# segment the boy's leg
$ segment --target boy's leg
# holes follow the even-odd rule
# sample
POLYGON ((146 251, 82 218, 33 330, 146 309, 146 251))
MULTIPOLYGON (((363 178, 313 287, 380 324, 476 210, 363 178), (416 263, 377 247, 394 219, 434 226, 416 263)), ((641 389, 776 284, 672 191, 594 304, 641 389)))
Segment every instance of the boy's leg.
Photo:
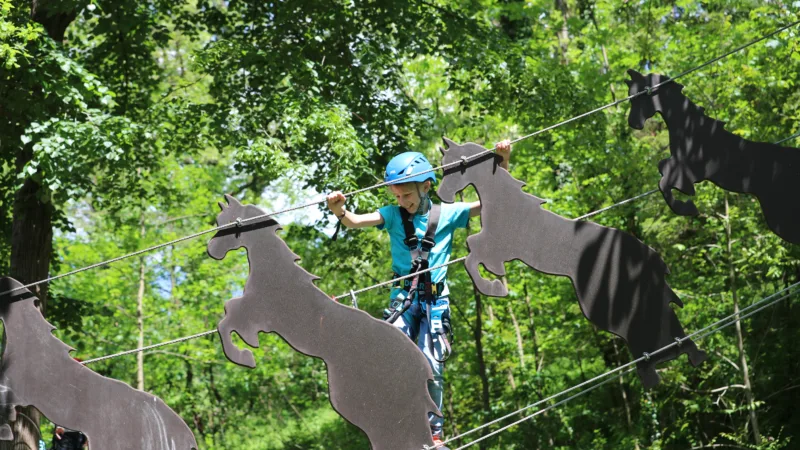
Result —
MULTIPOLYGON (((423 352, 431 367, 433 374, 433 382, 429 382, 428 388, 432 399, 443 415, 443 394, 444 386, 443 381, 444 363, 438 361, 436 357, 441 359, 442 353, 442 348, 430 348, 431 342, 429 331, 430 326, 426 315, 421 318, 417 342, 419 347, 423 352)), ((449 315, 449 300, 446 298, 438 298, 431 311, 431 320, 436 326, 440 326, 442 316, 445 314, 449 315)), ((444 419, 433 414, 429 413, 429 420, 431 425, 431 429, 434 436, 441 436, 444 419)), ((434 332, 437 331, 435 327, 434 332)))

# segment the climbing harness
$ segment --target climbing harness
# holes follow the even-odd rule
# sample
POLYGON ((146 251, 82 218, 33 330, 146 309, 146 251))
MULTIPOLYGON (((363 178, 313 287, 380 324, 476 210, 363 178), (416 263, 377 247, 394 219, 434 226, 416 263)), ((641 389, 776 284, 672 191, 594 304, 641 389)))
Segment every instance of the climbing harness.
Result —
MULTIPOLYGON (((432 312, 437 298, 444 291, 445 281, 435 283, 431 282, 431 272, 427 271, 411 278, 396 282, 394 286, 400 288, 400 292, 393 300, 389 308, 384 311, 384 317, 388 323, 393 323, 403 314, 411 308, 415 316, 420 316, 422 312, 417 310, 413 310, 415 298, 418 304, 424 302, 426 307, 426 315, 429 325, 427 338, 434 357, 438 362, 443 362, 451 355, 451 346, 446 334, 451 332, 450 320, 446 314, 436 318, 432 317, 432 312), (436 343, 441 343, 441 358, 435 355, 436 343)), ((430 203, 428 225, 424 237, 420 240, 416 235, 412 216, 405 208, 399 208, 405 235, 404 244, 408 247, 411 254, 412 265, 409 273, 413 274, 428 269, 430 253, 435 244, 434 238, 437 229, 441 211, 441 205, 430 203)), ((395 279, 400 275, 395 274, 395 279)))
MULTIPOLYGON (((435 243, 434 238, 440 216, 441 205, 435 204, 430 207, 428 226, 425 234, 421 241, 416 235, 412 215, 403 208, 399 208, 405 235, 404 243, 409 249, 411 256, 411 267, 409 273, 413 274, 429 268, 429 254, 435 243)), ((387 321, 392 323, 412 306, 415 296, 424 300, 433 295, 433 289, 437 289, 437 295, 439 290, 431 285, 431 276, 429 271, 404 280, 400 292, 393 302, 389 309, 390 313, 387 321)))

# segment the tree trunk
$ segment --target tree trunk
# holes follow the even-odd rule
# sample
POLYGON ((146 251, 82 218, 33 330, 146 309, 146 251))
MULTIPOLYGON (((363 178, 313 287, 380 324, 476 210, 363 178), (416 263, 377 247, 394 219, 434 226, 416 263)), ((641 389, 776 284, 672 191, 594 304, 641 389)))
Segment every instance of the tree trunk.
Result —
MULTIPOLYGON (((40 281, 48 277, 52 251, 52 241, 53 233, 52 226, 53 210, 51 204, 43 202, 38 198, 40 187, 38 183, 28 177, 14 196, 9 275, 24 284, 40 281)), ((39 427, 40 414, 34 407, 17 407, 17 420, 11 425, 14 437, 12 441, 0 441, 0 450, 14 450, 22 448, 38 449, 41 436, 39 427)), ((29 289, 39 298, 39 308, 44 316, 48 298, 48 284, 40 284, 29 289)), ((31 150, 23 150, 18 153, 15 162, 17 173, 21 173, 25 166, 32 158, 31 150)))
MULTIPOLYGON (((603 59, 603 69, 602 71, 603 75, 607 75, 610 70, 610 65, 607 50, 605 45, 600 44, 601 52, 603 59)), ((601 32, 595 16, 593 9, 590 9, 589 17, 594 26, 594 27, 597 32, 601 32)), ((609 86, 612 96, 612 100, 616 102, 616 93, 613 81, 609 86)), ((619 108, 619 106, 616 107, 619 108)))
MULTIPOLYGON (((42 280, 48 277, 52 251, 52 220, 53 214, 52 205, 42 202, 38 197, 40 185, 29 178, 15 195, 14 201, 11 243, 10 276, 25 284, 42 280)), ((34 407, 17 407, 18 419, 11 425, 14 436, 13 441, 0 441, 0 450, 11 450, 23 448, 38 449, 41 436, 39 428, 40 414, 34 407)), ((30 289, 39 299, 39 308, 44 316, 48 295, 48 284, 41 284, 30 289)), ((32 152, 25 150, 18 153, 16 161, 18 174, 32 158, 32 152)))
POLYGON ((454 412, 453 401, 454 403, 452 387, 448 384, 446 387, 447 400, 448 418, 449 425, 452 433, 455 436, 460 434, 458 428, 456 420, 456 416, 454 412))
POLYGON ((534 369, 538 368, 537 367, 537 362, 539 359, 538 338, 537 336, 535 322, 535 315, 530 296, 528 289, 527 281, 523 282, 524 295, 528 311, 529 320, 530 328, 530 334, 532 338, 533 349, 533 353, 534 369))
MULTIPOLYGON (((37 197, 39 184, 28 178, 15 196, 13 213, 10 266, 10 276, 25 284, 48 278, 50 261, 52 256, 52 208, 50 204, 41 202, 37 197)), ((39 427, 40 414, 34 407, 17 407, 17 420, 11 425, 14 437, 13 441, 0 441, 0 450, 13 450, 23 448, 38 449, 41 436, 39 427)), ((48 284, 40 284, 29 289, 39 298, 39 308, 44 316, 48 295, 48 284)), ((16 162, 17 171, 21 172, 25 165, 33 158, 29 151, 23 151, 18 154, 16 162)))
MULTIPOLYGON (((52 253, 53 221, 53 206, 48 202, 43 202, 38 197, 40 185, 29 177, 15 195, 13 209, 10 264, 9 275, 24 284, 42 280, 48 277, 52 253)), ((14 436, 13 441, 0 441, 0 450, 14 450, 23 448, 38 449, 41 436, 39 428, 40 414, 34 407, 18 407, 18 420, 11 424, 14 436)), ((31 4, 31 16, 34 21, 43 25, 50 38, 59 43, 63 42, 66 29, 76 16, 76 11, 61 11, 54 13, 47 8, 52 4, 45 0, 33 0, 31 4)), ((48 286, 44 284, 30 289, 40 299, 39 308, 44 316, 46 309, 48 294, 48 286)), ((24 167, 33 157, 31 149, 25 149, 17 153, 15 165, 17 173, 21 173, 24 167)), ((41 97, 41 91, 33 94, 41 97)), ((54 10, 58 11, 59 7, 54 5, 54 10)), ((19 129, 24 130, 27 124, 19 129)))
POLYGON ((508 378, 512 391, 516 389, 516 383, 512 368, 508 366, 507 371, 508 378))
MULTIPOLYGON (((491 411, 490 406, 490 397, 488 376, 484 358, 482 338, 482 297, 475 287, 473 286, 476 314, 475 327, 473 331, 476 349, 476 355, 478 367, 478 374, 481 381, 482 389, 482 405, 487 418, 491 411)), ((483 435, 483 431, 480 433, 483 435)))
MULTIPOLYGON (((138 348, 144 347, 144 319, 143 308, 145 289, 145 256, 140 257, 139 277, 137 299, 137 318, 138 340, 138 348)), ((144 352, 137 352, 137 389, 144 392, 144 352)), ((143 242, 145 234, 144 212, 142 210, 140 221, 140 237, 143 242)))
POLYGON ((737 282, 732 249, 732 236, 728 194, 726 191, 725 196, 725 220, 729 266, 729 274, 734 307, 734 313, 737 318, 735 323, 735 327, 737 338, 737 346, 740 358, 740 369, 742 373, 746 400, 748 402, 749 420, 753 430, 755 445, 761 445, 761 439, 759 426, 754 404, 754 397, 752 391, 748 365, 743 344, 743 336, 740 319, 738 320, 740 310, 736 282, 737 282))
MULTIPOLYGON (((20 190, 15 194, 12 227, 10 272, 11 276, 24 284, 30 283, 47 278, 49 274, 49 267, 52 254, 52 238, 53 234, 52 225, 52 206, 48 203, 43 203, 38 197, 40 185, 31 179, 27 179, 20 190)), ((40 299, 40 310, 45 313, 48 296, 48 284, 40 284, 29 289, 40 299)), ((24 167, 32 158, 31 152, 23 151, 18 155, 16 163, 18 172, 22 171, 24 167)))
POLYGON ((520 365, 523 370, 525 367, 525 362, 524 360, 525 356, 524 351, 523 340, 521 335, 521 331, 516 317, 514 313, 511 305, 509 304, 508 308, 512 321, 515 330, 517 343, 517 347, 520 360, 520 365))
POLYGON ((565 66, 569 64, 568 50, 569 40, 569 35, 568 24, 569 12, 567 2, 566 0, 555 0, 555 7, 561 12, 562 18, 562 27, 558 30, 557 35, 559 43, 559 47, 562 57, 562 62, 565 66))
MULTIPOLYGON (((628 429, 630 433, 634 433, 630 406, 626 389, 624 383, 624 377, 619 377, 619 385, 621 396, 625 410, 628 429)), ((618 366, 623 365, 622 356, 619 350, 619 348, 616 337, 612 342, 618 366)), ((639 450, 640 448, 638 441, 638 438, 634 442, 634 449, 639 450)))
POLYGON ((64 10, 64 2, 60 0, 32 0, 31 5, 31 16, 34 21, 43 25, 50 38, 59 43, 63 42, 65 34, 67 28, 76 17, 77 13, 77 9, 64 10))

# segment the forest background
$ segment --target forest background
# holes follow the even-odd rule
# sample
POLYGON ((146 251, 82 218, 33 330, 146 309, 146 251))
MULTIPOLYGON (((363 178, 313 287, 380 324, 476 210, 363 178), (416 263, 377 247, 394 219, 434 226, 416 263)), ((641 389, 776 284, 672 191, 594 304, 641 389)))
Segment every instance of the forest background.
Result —
MULTIPOLYGON (((223 192, 270 210, 301 203, 336 189, 347 191, 377 182, 389 157, 404 150, 422 151, 437 163, 442 137, 485 144, 523 135, 626 96, 626 69, 674 75, 798 19, 799 1, 413 0, 171 1, 159 0, 0 0, 0 272, 29 283, 213 226, 223 192)), ((800 307, 790 299, 698 343, 710 359, 695 369, 683 358, 662 367, 662 385, 644 392, 637 377, 630 375, 479 444, 483 449, 607 449, 800 448, 800 333, 800 307)), ((461 265, 449 268, 455 329, 454 354, 446 365, 446 435, 452 436, 632 360, 624 342, 593 327, 582 315, 568 279, 538 274, 516 263, 508 269, 509 298, 487 298, 476 293, 461 265)), ((227 362, 215 335, 97 363, 91 369, 159 396, 186 420, 204 449, 368 449, 364 435, 333 412, 328 400, 324 363, 296 353, 275 335, 262 335, 254 371, 227 362)), ((215 262, 205 254, 206 236, 38 287, 45 315, 78 358, 87 359, 213 329, 227 300, 241 291, 248 269, 243 252, 215 262)), ((800 247, 786 244, 768 230, 755 198, 698 184, 698 218, 677 217, 657 194, 594 216, 593 221, 630 232, 660 253, 671 269, 668 281, 686 303, 677 313, 687 332, 696 330, 800 279, 800 247)), ((510 171, 556 213, 573 218, 657 187, 657 162, 669 155, 667 130, 658 116, 639 132, 627 126, 627 102, 514 146, 510 171)), ((681 79, 687 95, 737 135, 757 141, 776 141, 797 133, 800 116, 800 50, 797 26, 681 79)), ((336 295, 390 278, 388 237, 375 230, 341 230, 333 241, 334 219, 320 206, 280 216, 284 238, 325 292, 336 295)), ((349 199, 347 208, 366 213, 392 201, 384 190, 375 190, 349 199)), ((387 301, 386 289, 361 295, 359 305, 377 317, 387 301)), ((453 257, 464 256, 466 233, 458 232, 453 257)), ((472 219, 469 234, 479 231, 479 220, 472 219)), ((46 441, 53 427, 42 419, 46 441)), ((22 441, 38 432, 20 429, 22 441)))

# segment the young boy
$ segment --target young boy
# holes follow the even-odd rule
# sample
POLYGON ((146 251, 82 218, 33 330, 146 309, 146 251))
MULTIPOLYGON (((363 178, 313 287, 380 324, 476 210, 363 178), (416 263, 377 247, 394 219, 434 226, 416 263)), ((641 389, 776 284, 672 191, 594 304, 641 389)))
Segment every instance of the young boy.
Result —
MULTIPOLYGON (((406 242, 407 229, 402 217, 413 223, 414 232, 418 240, 422 241, 426 233, 432 204, 428 194, 436 180, 435 172, 423 173, 415 177, 404 178, 433 168, 422 154, 414 152, 405 152, 395 157, 388 163, 384 177, 399 206, 384 206, 376 212, 365 214, 355 214, 344 209, 345 196, 339 191, 327 195, 328 207, 346 227, 361 228, 375 226, 388 232, 391 244, 392 268, 396 277, 408 275, 412 268, 412 250, 406 242)), ((401 330, 418 345, 430 363, 435 381, 428 387, 432 398, 442 412, 443 388, 443 376, 446 340, 446 332, 450 329, 449 290, 446 283, 447 266, 430 271, 431 292, 428 299, 420 298, 419 291, 410 282, 398 282, 392 290, 389 307, 384 316, 395 316, 401 312, 407 295, 411 306, 394 320, 393 325, 401 330)), ((453 233, 458 228, 467 228, 468 218, 480 215, 480 202, 466 203, 440 204, 438 224, 428 258, 429 267, 441 265, 450 260, 453 233)), ((511 150, 510 141, 505 140, 495 146, 496 154, 504 158, 500 166, 508 170, 511 150)), ((430 413, 429 417, 434 443, 441 444, 443 419, 430 413)))

